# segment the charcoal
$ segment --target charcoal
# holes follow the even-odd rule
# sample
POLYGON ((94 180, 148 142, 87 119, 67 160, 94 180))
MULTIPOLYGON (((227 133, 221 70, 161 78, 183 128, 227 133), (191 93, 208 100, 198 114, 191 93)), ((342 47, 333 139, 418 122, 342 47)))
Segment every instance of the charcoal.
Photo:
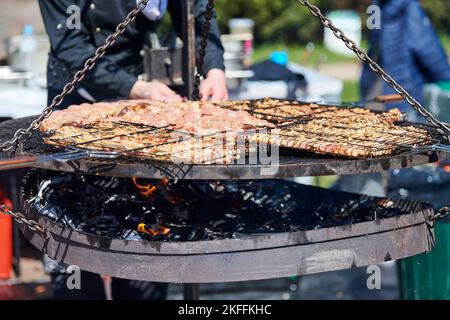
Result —
POLYGON ((132 241, 197 241, 246 237, 258 234, 311 230, 387 218, 407 213, 385 200, 379 200, 379 204, 370 197, 360 197, 343 194, 341 198, 337 199, 326 191, 310 193, 307 187, 278 180, 248 181, 181 181, 175 182, 139 179, 139 185, 150 184, 157 187, 154 194, 143 196, 129 179, 55 173, 54 177, 49 178, 41 183, 38 195, 28 202, 39 212, 52 220, 72 229, 96 235, 132 241), (157 231, 159 227, 171 229, 168 234, 136 231, 141 223, 157 231))
POLYGON ((122 239, 130 241, 141 241, 143 240, 141 236, 137 231, 133 230, 131 230, 127 229, 126 231, 125 229, 120 237, 122 239))
POLYGON ((56 207, 52 204, 48 204, 41 206, 37 207, 39 213, 40 213, 45 216, 46 216, 52 220, 58 221, 59 220, 61 216, 61 212, 59 211, 57 207, 56 207))
POLYGON ((198 236, 199 228, 198 226, 194 226, 187 236, 187 240, 190 241, 198 240, 199 234, 198 236))

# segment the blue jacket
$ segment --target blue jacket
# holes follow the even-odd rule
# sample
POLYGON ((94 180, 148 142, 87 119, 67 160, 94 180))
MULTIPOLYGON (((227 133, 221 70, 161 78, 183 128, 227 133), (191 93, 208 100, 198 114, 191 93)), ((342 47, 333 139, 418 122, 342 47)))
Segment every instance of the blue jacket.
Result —
MULTIPOLYGON (((450 67, 446 53, 430 21, 417 0, 375 0, 374 4, 381 5, 381 29, 370 31, 370 54, 372 58, 376 59, 387 72, 420 102, 423 102, 423 84, 441 81, 450 81, 450 67)), ((372 85, 376 83, 378 76, 365 64, 361 80, 361 87, 362 95, 367 98, 370 91, 372 85)), ((406 102, 395 104, 404 111, 411 110, 406 102)), ((389 94, 396 92, 384 83, 383 94, 389 94)))

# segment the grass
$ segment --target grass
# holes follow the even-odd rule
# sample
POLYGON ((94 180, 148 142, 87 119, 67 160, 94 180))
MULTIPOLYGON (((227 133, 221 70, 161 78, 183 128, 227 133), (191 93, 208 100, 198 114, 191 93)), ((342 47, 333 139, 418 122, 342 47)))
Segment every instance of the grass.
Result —
POLYGON ((441 35, 440 38, 443 45, 445 49, 449 56, 450 54, 450 35, 441 35))
POLYGON ((327 189, 331 188, 337 181, 339 178, 339 176, 322 176, 318 177, 314 177, 314 180, 313 185, 319 187, 327 189))
MULTIPOLYGON (((290 60, 297 63, 303 63, 305 59, 306 44, 297 45, 299 44, 272 43, 264 44, 256 45, 253 57, 254 63, 260 62, 268 58, 273 51, 284 51, 288 52, 290 60)), ((335 53, 325 48, 323 44, 315 44, 315 48, 307 64, 308 65, 314 65, 319 62, 328 63, 357 62, 358 60, 355 55, 347 56, 335 53)), ((440 39, 444 47, 450 56, 450 35, 441 34, 440 39)), ((366 40, 363 40, 362 49, 367 52, 368 48, 368 44, 366 40)))
MULTIPOLYGON (((266 60, 273 51, 285 51, 288 53, 290 61, 308 66, 315 66, 320 63, 332 64, 336 63, 353 62, 359 62, 355 55, 347 56, 335 53, 327 49, 321 44, 315 44, 315 48, 310 57, 307 57, 305 52, 306 45, 289 44, 279 43, 266 44, 256 45, 253 56, 254 63, 257 63, 266 60)), ((441 42, 450 57, 450 35, 440 35, 441 42)), ((367 41, 363 41, 362 49, 367 52, 368 45, 367 41)))
POLYGON ((351 101, 357 101, 361 100, 359 85, 359 83, 355 81, 344 81, 344 86, 342 94, 342 101, 346 102, 351 101))
POLYGON ((290 61, 309 66, 314 66, 320 63, 332 63, 357 62, 357 58, 354 56, 348 56, 342 55, 329 51, 322 45, 316 45, 309 58, 306 53, 306 45, 288 45, 280 43, 278 44, 265 44, 256 46, 253 56, 253 62, 256 63, 263 61, 269 58, 270 54, 275 51, 285 51, 288 53, 290 61))

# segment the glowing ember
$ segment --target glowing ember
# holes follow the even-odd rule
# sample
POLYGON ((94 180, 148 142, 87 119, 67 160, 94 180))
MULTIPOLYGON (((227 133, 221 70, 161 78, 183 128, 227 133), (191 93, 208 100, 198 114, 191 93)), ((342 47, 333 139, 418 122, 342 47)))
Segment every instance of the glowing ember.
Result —
POLYGON ((168 186, 170 182, 168 178, 162 178, 158 183, 159 186, 166 187, 168 186))
POLYGON ((177 205, 178 204, 182 201, 182 196, 178 193, 171 191, 165 195, 165 199, 173 206, 177 205))
POLYGON ((394 202, 392 200, 386 199, 381 199, 377 201, 376 200, 377 205, 387 208, 394 206, 394 202))
POLYGON ((156 228, 153 228, 149 225, 147 225, 143 223, 142 223, 138 225, 137 231, 140 232, 148 234, 154 237, 161 235, 165 236, 169 234, 170 233, 170 229, 158 225, 156 228))
POLYGON ((148 198, 152 197, 156 190, 157 190, 156 186, 155 186, 151 184, 144 185, 140 185, 135 177, 133 177, 132 180, 133 185, 138 189, 140 193, 143 197, 148 198))

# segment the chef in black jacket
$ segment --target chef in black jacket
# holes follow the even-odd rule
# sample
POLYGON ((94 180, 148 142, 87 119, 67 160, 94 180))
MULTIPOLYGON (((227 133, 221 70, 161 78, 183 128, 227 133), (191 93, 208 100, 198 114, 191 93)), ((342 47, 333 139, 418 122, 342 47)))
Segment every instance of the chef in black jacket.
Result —
MULTIPOLYGON (((137 0, 38 0, 51 45, 48 67, 48 92, 50 101, 59 93, 74 73, 82 68, 85 60, 94 55, 96 49, 104 43, 107 36, 113 33, 116 27, 136 5, 137 0), (75 16, 77 9, 80 13, 79 28, 75 16)), ((145 82, 137 78, 143 71, 141 51, 143 47, 145 35, 149 30, 155 30, 158 24, 158 20, 166 10, 170 13, 177 34, 182 35, 182 0, 151 0, 143 14, 139 14, 137 18, 117 40, 95 67, 64 103, 63 107, 76 103, 125 99, 149 99, 162 101, 182 99, 165 85, 158 82, 145 82)), ((205 79, 202 83, 200 89, 203 99, 226 100, 228 96, 224 71, 223 50, 215 17, 213 19, 205 58, 204 75, 205 79)), ((197 48, 200 44, 200 37, 207 4, 207 0, 196 0, 195 4, 196 26, 195 24, 197 48)))
MULTIPOLYGON (((61 107, 88 102, 124 99, 149 99, 161 101, 178 101, 182 98, 165 85, 158 82, 147 82, 137 79, 143 71, 141 52, 147 31, 157 28, 158 21, 167 9, 170 14, 177 34, 182 35, 182 0, 151 0, 146 8, 117 40, 95 67, 66 99, 61 107)), ((82 68, 86 59, 94 56, 96 49, 104 43, 107 36, 113 33, 116 27, 136 5, 137 0, 38 0, 51 45, 48 64, 48 94, 49 104, 62 90, 64 85, 70 80, 74 73, 82 68), (76 12, 80 13, 79 25, 77 23, 76 12)), ((226 100, 228 96, 224 71, 223 50, 217 25, 214 17, 209 36, 205 59, 204 78, 200 88, 202 99, 226 100)), ((51 271, 54 295, 58 299, 105 299, 105 292, 103 284, 99 275, 83 271, 81 278, 81 290, 70 290, 67 285, 71 275, 65 272, 66 266, 46 257, 46 270, 51 271)), ((117 279, 113 279, 111 284, 113 299, 160 299, 165 297, 167 287, 163 284, 117 279)), ((206 10, 207 0, 196 0, 195 4, 197 47, 199 46, 204 14, 206 10)))

